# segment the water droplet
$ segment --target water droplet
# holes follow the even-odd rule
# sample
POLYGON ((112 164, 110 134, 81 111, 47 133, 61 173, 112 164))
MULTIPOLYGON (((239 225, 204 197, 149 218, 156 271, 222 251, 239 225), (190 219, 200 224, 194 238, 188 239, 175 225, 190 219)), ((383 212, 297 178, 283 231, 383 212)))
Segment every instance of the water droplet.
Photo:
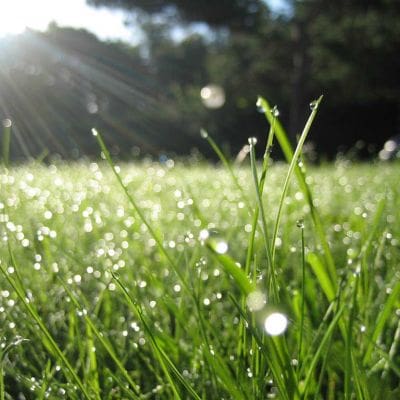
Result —
POLYGON ((200 130, 200 135, 203 139, 207 139, 208 137, 208 132, 203 129, 200 130))
POLYGON ((156 301, 153 300, 149 302, 150 309, 151 308, 155 308, 157 304, 156 301))
POLYGON ((311 102, 310 103, 309 105, 311 110, 315 110, 318 106, 318 104, 317 100, 315 100, 311 102))
POLYGON ((181 291, 181 286, 179 284, 175 284, 173 288, 174 291, 178 293, 181 291))
POLYGON ((211 109, 215 109, 219 108, 223 106, 225 102, 225 94, 224 90, 221 86, 213 84, 209 84, 201 89, 200 94, 202 101, 204 106, 211 109))
POLYGON ((228 250, 228 244, 224 241, 220 241, 216 243, 215 247, 215 251, 219 254, 225 254, 228 250))
POLYGON ((93 128, 92 131, 92 135, 96 137, 97 135, 98 137, 98 133, 97 130, 93 128))
POLYGON ((271 109, 271 113, 275 118, 279 116, 280 114, 278 107, 276 105, 271 109))
POLYGON ((276 336, 280 335, 285 332, 286 328, 287 328, 288 322, 286 315, 283 314, 279 312, 273 312, 266 317, 264 322, 264 326, 265 330, 268 334, 272 336, 276 336))
POLYGON ((203 304, 206 306, 209 306, 211 302, 210 299, 206 298, 203 300, 203 304))
POLYGON ((266 298, 265 294, 260 291, 255 291, 251 293, 250 293, 246 299, 246 303, 250 311, 252 312, 261 310, 265 305, 266 303, 266 298))
POLYGON ((251 146, 255 146, 257 143, 257 138, 255 137, 249 137, 248 140, 249 145, 251 146))
POLYGON ((76 312, 78 316, 83 317, 81 316, 86 316, 87 314, 87 310, 85 309, 81 309, 83 310, 77 310, 76 312))
POLYGON ((299 228, 304 229, 304 221, 303 219, 299 219, 298 221, 297 219, 296 226, 299 228))
POLYGON ((203 242, 209 238, 210 234, 208 230, 204 229, 200 231, 199 235, 199 239, 202 243, 203 242))
POLYGON ((261 97, 258 97, 256 104, 257 110, 257 111, 261 113, 265 113, 265 110, 263 106, 263 101, 261 97))
POLYGON ((10 128, 12 125, 12 121, 9 119, 7 118, 3 120, 2 123, 4 128, 10 128))

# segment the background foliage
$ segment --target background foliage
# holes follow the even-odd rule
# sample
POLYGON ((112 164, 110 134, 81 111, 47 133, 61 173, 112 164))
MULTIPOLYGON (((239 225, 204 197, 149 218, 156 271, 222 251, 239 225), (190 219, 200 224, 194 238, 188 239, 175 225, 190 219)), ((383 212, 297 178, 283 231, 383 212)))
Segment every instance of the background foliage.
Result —
POLYGON ((0 58, 0 117, 12 119, 15 138, 12 153, 14 157, 36 156, 46 150, 67 157, 96 153, 89 131, 94 125, 114 142, 114 150, 126 158, 138 153, 160 155, 163 151, 187 155, 194 146, 208 154, 197 134, 201 126, 206 128, 235 155, 250 136, 265 137, 264 121, 254 108, 257 95, 262 94, 279 107, 282 119, 289 128, 289 134, 293 141, 303 125, 309 101, 324 93, 325 99, 311 136, 319 155, 332 157, 339 150, 347 150, 356 146, 362 156, 369 155, 379 148, 386 139, 398 133, 399 119, 400 26, 397 22, 400 14, 400 3, 392 0, 378 0, 373 2, 316 0, 312 1, 289 1, 287 12, 282 15, 273 14, 262 0, 187 1, 173 0, 142 1, 138 0, 89 0, 95 6, 122 7, 139 23, 145 39, 135 46, 124 43, 102 42, 86 31, 50 26, 46 33, 30 32, 3 40, 0 58), (210 83, 219 85, 225 90, 226 102, 222 108, 215 110, 204 108, 199 95, 201 88, 210 83))

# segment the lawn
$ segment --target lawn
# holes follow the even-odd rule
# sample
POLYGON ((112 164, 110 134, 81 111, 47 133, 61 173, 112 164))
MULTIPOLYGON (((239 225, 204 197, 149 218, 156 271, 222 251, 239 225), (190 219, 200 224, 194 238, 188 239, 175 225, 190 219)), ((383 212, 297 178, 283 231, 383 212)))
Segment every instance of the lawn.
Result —
POLYGON ((200 161, 139 162, 110 165, 107 161, 43 164, 34 162, 2 169, 0 177, 1 281, 0 285, 1 359, 0 399, 263 399, 267 398, 288 399, 397 399, 400 395, 400 277, 399 273, 400 243, 399 163, 359 164, 343 159, 328 165, 305 167, 305 163, 257 163, 253 162, 229 168, 200 161))

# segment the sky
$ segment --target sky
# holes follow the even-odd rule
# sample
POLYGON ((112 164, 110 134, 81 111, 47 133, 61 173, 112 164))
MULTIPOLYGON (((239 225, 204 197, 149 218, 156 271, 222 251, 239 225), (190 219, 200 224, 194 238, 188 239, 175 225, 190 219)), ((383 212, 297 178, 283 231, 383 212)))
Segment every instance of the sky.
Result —
MULTIPOLYGON (((130 42, 134 44, 138 43, 140 39, 140 32, 132 26, 127 27, 125 23, 126 17, 123 11, 106 8, 96 8, 88 6, 84 0, 0 0, 0 38, 8 34, 13 34, 22 33, 27 27, 37 30, 44 31, 50 22, 54 22, 61 27, 67 26, 77 28, 84 28, 90 31, 96 35, 101 39, 118 39, 130 42)), ((278 12, 285 12, 285 0, 263 0, 268 3, 273 11, 278 12)))
POLYGON ((121 10, 113 10, 106 8, 96 8, 88 6, 84 0, 0 0, 0 14, 1 18, 0 27, 0 37, 10 34, 15 34, 23 32, 26 27, 37 30, 44 31, 50 22, 54 21, 58 25, 63 27, 68 26, 78 28, 84 28, 95 34, 101 39, 119 39, 129 41, 133 43, 137 41, 138 32, 124 24, 126 18, 124 14, 121 10))

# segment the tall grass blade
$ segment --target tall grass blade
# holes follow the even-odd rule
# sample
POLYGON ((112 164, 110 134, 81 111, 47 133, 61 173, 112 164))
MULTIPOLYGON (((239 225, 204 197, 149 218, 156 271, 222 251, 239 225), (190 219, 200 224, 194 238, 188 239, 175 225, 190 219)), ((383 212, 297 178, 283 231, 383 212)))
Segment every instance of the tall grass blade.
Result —
POLYGON ((129 192, 127 187, 123 182, 119 174, 116 169, 109 152, 100 134, 96 129, 92 129, 92 132, 96 139, 104 155, 116 178, 119 184, 123 190, 127 198, 135 211, 155 241, 160 252, 166 259, 174 271, 181 281, 182 284, 187 291, 190 292, 190 288, 189 288, 187 283, 177 265, 173 259, 163 246, 162 240, 156 232, 148 221, 141 209, 137 203, 129 192))
POLYGON ((239 190, 246 205, 249 211, 251 210, 250 203, 248 197, 239 182, 232 168, 232 166, 219 147, 206 130, 202 129, 200 131, 201 136, 206 139, 209 144, 229 173, 231 177, 233 182, 238 190, 239 190))
POLYGON ((6 168, 10 167, 9 166, 9 156, 10 152, 11 136, 11 127, 12 125, 11 120, 7 119, 3 122, 3 128, 2 149, 3 163, 6 168))
POLYGON ((335 284, 331 280, 329 275, 321 261, 318 255, 310 251, 307 255, 307 261, 311 267, 323 291, 329 302, 333 301, 335 298, 337 289, 335 284))
POLYGON ((208 242, 207 247, 211 250, 214 257, 222 266, 227 273, 233 278, 236 284, 237 284, 243 295, 247 296, 253 291, 255 290, 255 286, 250 280, 244 270, 229 256, 225 254, 218 254, 216 251, 214 246, 208 242))
POLYGON ((334 317, 331 322, 327 328, 325 333, 322 338, 311 360, 307 366, 307 371, 303 386, 304 390, 302 397, 303 399, 307 399, 307 392, 309 391, 311 382, 317 363, 326 347, 332 339, 333 333, 345 309, 344 304, 336 313, 334 317))
POLYGON ((290 181, 302 151, 303 146, 307 136, 311 128, 313 122, 317 113, 319 106, 322 100, 323 96, 320 96, 315 102, 310 115, 308 119, 301 135, 294 153, 291 158, 289 168, 285 179, 281 196, 279 203, 278 208, 275 225, 272 238, 272 262, 274 261, 276 248, 275 244, 281 220, 284 201, 286 197, 289 186, 290 181))
MULTIPOLYGON (((308 186, 303 173, 296 163, 294 170, 299 186, 302 191, 309 206, 311 215, 313 222, 315 231, 318 238, 324 251, 324 255, 331 278, 335 281, 337 280, 337 276, 335 264, 323 226, 319 215, 314 205, 311 191, 308 186)), ((285 132, 278 118, 274 116, 266 99, 260 97, 260 104, 264 112, 267 119, 270 124, 275 123, 275 135, 286 159, 290 164, 294 156, 294 152, 285 132)))
POLYGON ((265 214, 262 197, 260 191, 257 169, 255 154, 255 144, 251 138, 250 141, 250 152, 251 168, 255 189, 257 201, 258 209, 260 213, 261 217, 261 224, 268 266, 269 270, 268 281, 269 285, 269 289, 271 292, 271 297, 275 302, 279 302, 279 297, 278 288, 276 280, 276 273, 274 265, 272 258, 271 247, 265 214))
POLYGON ((370 361, 373 350, 377 340, 383 331, 385 324, 391 315, 393 309, 396 304, 399 300, 400 296, 400 282, 398 282, 392 290, 391 294, 388 297, 383 307, 376 320, 376 323, 370 339, 369 345, 368 345, 364 356, 363 361, 364 366, 367 366, 370 361))
POLYGON ((160 346, 152 330, 144 317, 140 306, 133 300, 126 287, 116 275, 112 272, 114 280, 123 293, 129 307, 140 320, 148 337, 154 353, 159 362, 174 393, 174 398, 181 399, 178 389, 169 371, 169 369, 192 397, 197 400, 201 400, 201 398, 182 375, 170 358, 160 346))
POLYGON ((263 356, 267 362, 268 367, 271 371, 276 385, 277 385, 281 398, 284 399, 291 400, 290 390, 291 388, 286 379, 286 368, 290 368, 290 364, 285 365, 273 341, 266 338, 264 339, 262 334, 252 323, 251 318, 249 318, 246 312, 240 305, 234 296, 230 295, 230 299, 235 306, 246 323, 246 326, 252 338, 254 338, 263 356))
POLYGON ((301 263, 302 268, 301 289, 301 293, 300 316, 300 324, 298 344, 298 361, 300 366, 302 359, 302 353, 303 341, 304 331, 305 309, 305 247, 304 230, 304 226, 301 226, 301 259, 302 265, 301 263))
MULTIPOLYGON (((69 374, 81 391, 84 398, 90 400, 91 398, 83 383, 70 363, 46 327, 36 310, 31 303, 27 301, 27 297, 24 289, 19 282, 15 281, 0 263, 0 270, 15 292, 31 318, 34 320, 42 334, 41 339, 46 348, 49 348, 54 356, 60 360, 62 364, 64 364, 69 374)), ((9 248, 11 264, 15 270, 19 269, 16 263, 16 261, 10 247, 9 248)))
MULTIPOLYGON (((111 345, 104 336, 97 328, 92 320, 89 316, 87 312, 82 312, 82 315, 86 323, 90 328, 90 329, 99 341, 110 356, 122 374, 133 390, 130 397, 136 400, 140 398, 140 389, 138 385, 134 382, 129 374, 116 354, 111 345)), ((86 310, 79 301, 74 293, 69 289, 65 283, 60 280, 60 281, 64 288, 77 310, 86 310)))

